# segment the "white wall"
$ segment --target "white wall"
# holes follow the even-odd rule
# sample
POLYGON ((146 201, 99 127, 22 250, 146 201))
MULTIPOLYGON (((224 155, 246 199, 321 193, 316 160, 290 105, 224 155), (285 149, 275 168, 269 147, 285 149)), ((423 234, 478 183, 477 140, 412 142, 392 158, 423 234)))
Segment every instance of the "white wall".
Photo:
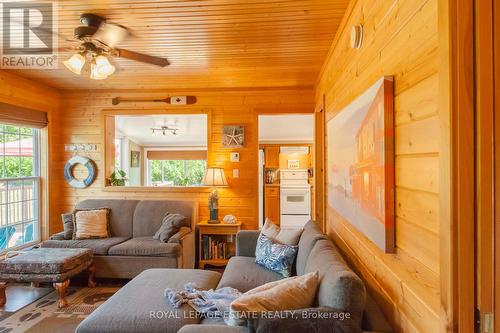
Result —
POLYGON ((314 138, 314 115, 260 115, 258 120, 259 122, 259 143, 270 143, 274 142, 278 143, 295 142, 313 142, 314 138))

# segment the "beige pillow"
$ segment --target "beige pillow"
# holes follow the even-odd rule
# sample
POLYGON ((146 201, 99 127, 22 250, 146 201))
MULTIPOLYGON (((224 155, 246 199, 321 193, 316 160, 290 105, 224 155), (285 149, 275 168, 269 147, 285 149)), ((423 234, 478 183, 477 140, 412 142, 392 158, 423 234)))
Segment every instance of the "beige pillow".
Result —
POLYGON ((265 284, 248 291, 231 303, 229 317, 227 323, 232 326, 243 325, 246 318, 251 317, 252 313, 271 311, 279 311, 301 309, 312 307, 319 283, 319 277, 318 272, 312 272, 307 274, 283 279, 265 284))
POLYGON ((97 209, 76 209, 74 212, 74 228, 73 239, 78 240, 84 239, 101 238, 106 238, 110 236, 109 229, 109 219, 110 209, 106 208, 101 208, 97 209))
POLYGON ((277 225, 273 224, 270 220, 266 218, 264 225, 261 230, 261 234, 262 233, 269 238, 276 240, 280 243, 293 246, 298 245, 299 240, 302 233, 302 229, 280 229, 277 225))

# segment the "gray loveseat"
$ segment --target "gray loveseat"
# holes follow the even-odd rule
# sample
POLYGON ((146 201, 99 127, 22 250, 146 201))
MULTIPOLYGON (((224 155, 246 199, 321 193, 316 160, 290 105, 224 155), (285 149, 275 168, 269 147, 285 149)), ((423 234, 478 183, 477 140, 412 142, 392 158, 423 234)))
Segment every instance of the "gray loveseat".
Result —
POLYGON ((314 307, 295 311, 285 319, 269 317, 252 318, 245 327, 227 327, 221 319, 209 318, 198 318, 191 307, 185 304, 178 309, 172 308, 166 301, 163 295, 165 287, 182 289, 185 283, 193 282, 200 288, 215 288, 230 286, 244 292, 268 282, 280 279, 283 277, 256 264, 254 254, 259 231, 240 231, 236 237, 237 255, 230 260, 222 276, 216 272, 203 270, 153 269, 145 271, 128 283, 77 326, 76 333, 133 333, 177 332, 182 333, 208 333, 293 332, 326 332, 330 333, 383 332, 392 332, 380 310, 366 293, 364 285, 357 275, 349 268, 333 243, 319 230, 314 222, 308 222, 300 239, 296 267, 297 274, 302 274, 312 271, 319 271, 321 280, 314 307), (352 318, 343 320, 335 319, 335 315, 341 312, 349 312, 352 318))
POLYGON ((77 240, 65 239, 63 232, 53 235, 49 240, 42 242, 41 247, 54 248, 88 248, 94 251, 94 262, 96 266, 96 276, 107 278, 132 278, 148 268, 193 268, 195 260, 195 227, 198 217, 198 203, 194 201, 168 200, 124 200, 102 199, 90 199, 77 203, 77 209, 101 208, 105 207, 111 209, 110 221, 111 237, 103 239, 93 239, 77 240), (180 213, 186 217, 186 225, 166 243, 151 238, 161 225, 163 217, 167 213, 180 213))

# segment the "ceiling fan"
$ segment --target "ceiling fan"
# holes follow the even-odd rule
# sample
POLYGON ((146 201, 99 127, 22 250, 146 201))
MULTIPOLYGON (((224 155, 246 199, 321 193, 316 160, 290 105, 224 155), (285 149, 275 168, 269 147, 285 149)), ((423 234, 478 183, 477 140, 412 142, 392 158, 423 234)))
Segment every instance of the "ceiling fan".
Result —
POLYGON ((129 50, 123 49, 117 47, 119 43, 133 35, 129 28, 118 24, 107 22, 105 18, 96 14, 89 13, 85 13, 80 15, 80 21, 82 25, 74 29, 74 39, 63 38, 67 41, 80 43, 73 47, 60 48, 61 51, 73 50, 77 52, 67 60, 63 62, 68 69, 76 74, 80 75, 83 67, 86 63, 90 63, 90 78, 98 80, 104 79, 115 72, 115 67, 110 61, 111 58, 118 57, 163 67, 169 65, 169 61, 164 58, 149 55, 129 50))

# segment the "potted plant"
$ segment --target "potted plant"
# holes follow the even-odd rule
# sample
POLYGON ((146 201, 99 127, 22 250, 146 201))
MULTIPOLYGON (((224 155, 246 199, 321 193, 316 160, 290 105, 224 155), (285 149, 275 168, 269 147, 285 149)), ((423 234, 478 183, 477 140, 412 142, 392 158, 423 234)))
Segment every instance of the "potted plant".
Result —
POLYGON ((111 175, 110 174, 109 181, 112 186, 125 186, 125 182, 129 179, 126 177, 126 172, 120 169, 116 169, 111 175))

